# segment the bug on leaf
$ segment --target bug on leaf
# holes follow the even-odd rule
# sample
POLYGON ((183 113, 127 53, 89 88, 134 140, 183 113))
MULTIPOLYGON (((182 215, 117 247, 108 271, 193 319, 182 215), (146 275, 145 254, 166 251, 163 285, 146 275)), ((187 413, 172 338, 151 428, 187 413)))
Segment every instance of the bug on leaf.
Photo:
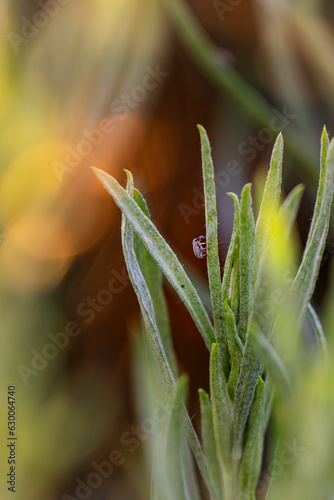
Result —
POLYGON ((207 253, 207 249, 206 238, 202 235, 192 240, 193 251, 194 253, 197 258, 203 258, 205 257, 207 253))

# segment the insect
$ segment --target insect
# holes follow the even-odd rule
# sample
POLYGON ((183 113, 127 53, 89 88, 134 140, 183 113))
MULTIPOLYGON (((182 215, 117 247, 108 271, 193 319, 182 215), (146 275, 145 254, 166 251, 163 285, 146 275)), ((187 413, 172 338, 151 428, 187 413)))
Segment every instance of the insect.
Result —
POLYGON ((206 238, 202 235, 192 240, 193 251, 194 253, 197 258, 203 258, 205 257, 207 253, 207 249, 206 238))

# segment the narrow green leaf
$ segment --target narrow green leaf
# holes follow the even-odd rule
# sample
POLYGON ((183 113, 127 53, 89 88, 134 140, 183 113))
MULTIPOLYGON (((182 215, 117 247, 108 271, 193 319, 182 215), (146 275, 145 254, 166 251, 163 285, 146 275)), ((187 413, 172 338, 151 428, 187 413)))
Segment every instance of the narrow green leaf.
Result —
POLYGON ((213 344, 210 359, 210 388, 213 416, 215 436, 217 445, 218 457, 222 467, 224 487, 225 487, 226 475, 228 476, 231 468, 231 439, 232 417, 232 412, 231 403, 228 395, 226 382, 220 369, 219 354, 218 344, 213 344))
POLYGON ((190 418, 187 412, 185 412, 185 430, 188 441, 190 445, 195 458, 199 469, 205 483, 210 493, 216 491, 210 477, 209 474, 205 457, 200 443, 197 435, 195 431, 190 418))
POLYGON ((290 385, 288 373, 283 363, 275 349, 271 345, 269 341, 262 332, 258 328, 254 327, 251 334, 256 346, 256 351, 268 373, 272 381, 274 382, 277 389, 284 396, 290 394, 290 385))
POLYGON ((166 477, 167 481, 165 486, 165 490, 169 499, 191 500, 186 495, 182 469, 182 450, 185 445, 185 437, 183 431, 183 409, 187 386, 187 377, 181 376, 176 385, 174 395, 169 404, 170 417, 168 423, 165 446, 165 457, 166 477))
POLYGON ((251 492, 255 495, 255 490, 261 469, 264 435, 264 416, 265 394, 265 384, 260 376, 258 378, 254 398, 249 417, 247 437, 245 449, 240 466, 239 473, 239 482, 240 500, 248 500, 251 492))
MULTIPOLYGON (((175 384, 174 376, 168 362, 156 323, 153 303, 146 283, 137 260, 134 248, 134 235, 132 227, 127 217, 123 213, 122 220, 122 243, 124 256, 129 276, 137 297, 141 310, 146 330, 157 363, 163 375, 168 391, 171 392, 175 384)), ((208 474, 205 458, 197 436, 185 407, 184 409, 184 417, 186 434, 204 481, 210 491, 213 487, 208 474)), ((133 186, 133 181, 131 173, 127 172, 128 180, 127 190, 126 194, 140 212, 141 217, 145 217, 143 213, 136 203, 132 200, 133 186)))
POLYGON ((262 199, 256 226, 256 237, 259 255, 261 257, 268 235, 268 211, 273 212, 277 210, 281 193, 282 173, 283 149, 283 138, 281 132, 277 138, 274 146, 271 158, 270 165, 265 185, 262 199))
POLYGON ((220 267, 218 247, 218 227, 217 216, 216 195, 213 164, 211 154, 211 147, 206 132, 203 127, 198 125, 201 139, 202 155, 202 165, 204 186, 205 204, 206 228, 207 252, 207 265, 211 299, 212 305, 216 339, 221 348, 222 358, 222 367, 226 378, 228 374, 228 351, 226 335, 224 327, 223 293, 222 294, 220 267))
POLYGON ((270 378, 267 374, 266 378, 266 382, 265 399, 264 420, 264 433, 266 432, 269 422, 274 402, 275 393, 274 389, 270 380, 270 378))
POLYGON ((161 464, 159 460, 160 456, 157 452, 156 450, 153 455, 152 464, 151 482, 150 489, 150 500, 165 500, 161 492, 161 483, 159 480, 159 471, 160 473, 159 467, 161 467, 161 464))
MULTIPOLYGON (((174 376, 177 375, 177 363, 172 343, 169 321, 167 306, 163 290, 163 285, 162 274, 158 265, 147 250, 139 236, 135 233, 135 247, 137 259, 146 282, 153 302, 154 310, 158 329, 165 352, 174 376)), ((149 211, 145 201, 140 192, 134 188, 133 191, 133 198, 146 216, 150 217, 149 211)))
POLYGON ((240 295, 239 291, 240 285, 240 276, 239 253, 239 237, 238 237, 235 245, 234 254, 234 264, 232 269, 231 274, 229 289, 229 297, 232 311, 238 325, 239 319, 239 301, 240 295))
POLYGON ((280 208, 280 212, 284 213, 285 218, 285 222, 287 233, 289 233, 293 224, 295 221, 299 207, 301 198, 304 191, 304 185, 298 185, 291 191, 282 204, 280 208))
POLYGON ((207 314, 199 298, 197 293, 176 256, 172 250, 162 237, 148 217, 146 217, 133 199, 118 183, 115 179, 104 172, 98 169, 92 167, 95 173, 109 193, 113 196, 115 202, 126 216, 134 230, 140 237, 149 252, 156 261, 164 274, 188 309, 204 339, 209 350, 215 338, 213 327, 207 314))
POLYGON ((231 358, 231 368, 230 375, 228 381, 228 392, 233 402, 235 389, 243 356, 244 348, 238 334, 235 319, 233 313, 226 300, 224 304, 226 322, 226 326, 228 342, 229 350, 231 358))
POLYGON ((236 246, 238 237, 239 227, 239 201, 237 196, 233 193, 226 193, 232 197, 234 204, 234 221, 232 234, 231 239, 225 261, 222 285, 223 299, 224 303, 228 296, 228 292, 229 288, 230 278, 235 251, 236 246))
POLYGON ((195 469, 193 457, 191 450, 187 442, 183 448, 182 453, 182 470, 184 481, 186 495, 188 500, 201 500, 201 495, 199 489, 196 471, 195 469))
MULTIPOLYGON (((175 381, 166 356, 156 322, 154 308, 151 296, 148 287, 138 263, 134 247, 134 233, 132 227, 123 213, 122 218, 122 246, 126 265, 130 279, 138 300, 146 329, 148 334, 153 351, 165 380, 166 384, 170 390, 173 386, 175 381)), ((127 195, 133 201, 131 197, 133 194, 133 179, 131 174, 127 171, 128 181, 127 189, 128 191, 127 195)), ((136 205, 139 211, 141 209, 136 205)))
POLYGON ((240 273, 239 277, 240 289, 240 303, 238 329, 240 338, 244 343, 246 336, 247 326, 252 309, 253 301, 254 260, 255 253, 254 228, 254 222, 252 208, 251 189, 251 185, 247 184, 243 189, 241 196, 240 207, 239 236, 239 259, 240 273))
MULTIPOLYGON (((137 188, 133 187, 133 198, 141 209, 144 214, 149 218, 150 218, 150 212, 148 208, 147 204, 143 196, 139 190, 137 188)), ((129 171, 125 169, 125 171, 127 174, 128 176, 129 171)))
POLYGON ((243 358, 237 383, 235 394, 234 422, 233 441, 233 458, 236 460, 241 458, 242 452, 243 435, 253 398, 258 377, 262 371, 262 366, 254 342, 253 330, 257 330, 268 333, 272 331, 274 320, 271 309, 267 304, 268 294, 270 291, 268 284, 268 279, 266 275, 267 269, 262 260, 256 280, 253 307, 250 320, 249 319, 243 358))
POLYGON ((318 341, 320 352, 323 360, 324 362, 327 358, 328 354, 327 342, 325 337, 324 334, 321 323, 317 314, 312 305, 309 303, 307 307, 307 312, 318 341))
POLYGON ((250 320, 249 320, 242 362, 235 392, 234 424, 233 439, 233 458, 236 460, 241 459, 243 435, 253 398, 258 377, 261 373, 262 367, 254 345, 254 340, 251 333, 255 327, 264 332, 270 332, 273 324, 273 318, 270 310, 267 306, 268 290, 268 281, 265 274, 265 267, 261 265, 256 280, 253 307, 250 320))
MULTIPOLYGON (((293 284, 293 290, 297 292, 300 302, 300 306, 298 312, 298 322, 301 327, 308 305, 313 294, 318 274, 322 256, 327 236, 330 217, 333 194, 334 162, 334 142, 332 140, 329 146, 326 161, 321 160, 321 166, 319 184, 314 214, 315 220, 309 234, 304 252, 302 261, 293 284)), ((326 142, 325 138, 322 142, 326 142)))
POLYGON ((250 336, 247 336, 243 357, 234 397, 234 417, 233 440, 232 459, 238 461, 242 455, 242 447, 243 435, 249 412, 251 407, 258 378, 262 370, 261 364, 250 339, 250 336))
POLYGON ((274 476, 273 473, 276 469, 277 464, 279 464, 280 446, 280 442, 278 441, 275 447, 274 456, 272 462, 272 466, 270 470, 270 474, 269 483, 267 487, 267 490, 265 500, 269 500, 271 496, 270 493, 271 487, 273 483, 274 476))
POLYGON ((316 225, 322 213, 322 194, 325 189, 326 177, 325 175, 321 175, 322 172, 325 172, 329 145, 329 139, 326 128, 324 125, 322 132, 321 140, 320 159, 320 175, 317 194, 315 206, 308 237, 307 244, 309 244, 312 240, 316 225))
POLYGON ((222 481, 220 467, 217 455, 217 450, 214 432, 214 428, 212 408, 207 394, 203 389, 199 389, 200 402, 201 408, 201 417, 202 439, 205 456, 210 477, 215 488, 214 497, 215 499, 220 500, 223 491, 222 488, 222 481))

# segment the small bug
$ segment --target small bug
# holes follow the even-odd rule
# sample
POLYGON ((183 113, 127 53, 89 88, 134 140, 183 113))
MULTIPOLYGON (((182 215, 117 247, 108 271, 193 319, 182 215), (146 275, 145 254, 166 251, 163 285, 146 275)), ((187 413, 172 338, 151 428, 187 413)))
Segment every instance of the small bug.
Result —
POLYGON ((197 258, 203 258, 207 255, 207 249, 206 238, 202 235, 192 240, 193 251, 194 253, 197 258))

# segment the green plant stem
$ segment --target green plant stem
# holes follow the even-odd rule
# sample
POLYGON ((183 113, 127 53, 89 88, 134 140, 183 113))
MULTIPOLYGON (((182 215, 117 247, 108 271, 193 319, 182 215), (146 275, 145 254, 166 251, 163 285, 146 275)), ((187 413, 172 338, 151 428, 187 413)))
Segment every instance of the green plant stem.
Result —
MULTIPOLYGON (((219 91, 230 96, 243 111, 250 118, 258 125, 262 127, 268 127, 273 116, 272 108, 266 100, 252 87, 244 81, 236 71, 230 68, 225 68, 219 65, 219 50, 213 43, 193 13, 184 0, 161 0, 167 10, 180 37, 196 62, 219 91)), ((315 154, 301 135, 289 125, 289 130, 285 130, 286 145, 292 157, 297 161, 304 172, 313 181, 315 177, 314 166, 317 161, 315 154)))

